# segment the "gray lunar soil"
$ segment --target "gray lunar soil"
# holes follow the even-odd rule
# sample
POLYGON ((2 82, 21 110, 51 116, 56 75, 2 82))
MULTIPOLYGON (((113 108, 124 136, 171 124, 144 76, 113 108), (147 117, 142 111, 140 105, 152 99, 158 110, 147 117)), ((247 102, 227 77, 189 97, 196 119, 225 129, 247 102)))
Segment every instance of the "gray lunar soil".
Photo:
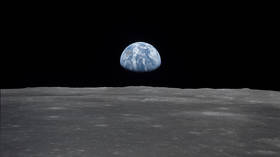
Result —
POLYGON ((128 157, 246 157, 259 157, 263 156, 280 157, 280 92, 260 90, 242 89, 184 89, 153 87, 140 87, 113 87, 91 88, 73 88, 51 87, 15 89, 1 89, 1 157, 109 157, 113 156, 128 157))

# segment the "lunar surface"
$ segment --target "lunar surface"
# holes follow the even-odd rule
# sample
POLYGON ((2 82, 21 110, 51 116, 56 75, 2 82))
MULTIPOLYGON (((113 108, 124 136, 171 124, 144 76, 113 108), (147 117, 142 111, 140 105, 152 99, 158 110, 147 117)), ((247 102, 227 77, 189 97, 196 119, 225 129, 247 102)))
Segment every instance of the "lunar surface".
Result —
POLYGON ((280 92, 244 89, 186 89, 143 87, 121 87, 117 88, 105 87, 103 88, 35 88, 13 89, 1 89, 1 157, 113 157, 117 156, 126 157, 184 157, 188 156, 199 157, 258 157, 263 156, 280 157, 280 92))

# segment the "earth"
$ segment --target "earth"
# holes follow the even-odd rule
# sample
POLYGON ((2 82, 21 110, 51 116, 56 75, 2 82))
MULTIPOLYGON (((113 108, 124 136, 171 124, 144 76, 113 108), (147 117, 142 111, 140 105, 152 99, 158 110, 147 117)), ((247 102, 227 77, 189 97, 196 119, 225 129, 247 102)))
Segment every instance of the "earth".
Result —
POLYGON ((122 67, 128 70, 135 72, 147 72, 155 70, 161 65, 161 58, 158 52, 155 47, 154 47, 150 44, 143 42, 136 42, 131 44, 127 47, 125 49, 122 53, 120 59, 120 63, 122 67))

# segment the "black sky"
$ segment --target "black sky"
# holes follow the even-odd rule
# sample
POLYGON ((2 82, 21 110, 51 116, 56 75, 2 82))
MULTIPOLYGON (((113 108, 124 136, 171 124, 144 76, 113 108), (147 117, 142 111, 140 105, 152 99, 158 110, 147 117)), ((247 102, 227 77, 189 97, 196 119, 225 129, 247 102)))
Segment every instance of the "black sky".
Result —
POLYGON ((277 46, 274 21, 270 14, 259 8, 254 10, 246 8, 240 9, 236 8, 230 9, 197 9, 185 11, 171 11, 155 10, 155 13, 136 14, 130 10, 126 13, 117 13, 117 9, 111 12, 76 9, 66 9, 58 8, 54 10, 37 8, 30 10, 23 10, 13 13, 9 18, 6 41, 8 49, 4 50, 4 54, 1 58, 2 75, 4 79, 0 88, 13 88, 47 86, 87 87, 106 86, 126 86, 137 85, 188 88, 247 88, 279 90, 279 86, 277 73, 278 67, 277 46), (148 73, 135 73, 124 70, 119 63, 120 55, 125 47, 136 41, 148 42, 158 49, 162 59, 162 65, 158 70, 148 73))

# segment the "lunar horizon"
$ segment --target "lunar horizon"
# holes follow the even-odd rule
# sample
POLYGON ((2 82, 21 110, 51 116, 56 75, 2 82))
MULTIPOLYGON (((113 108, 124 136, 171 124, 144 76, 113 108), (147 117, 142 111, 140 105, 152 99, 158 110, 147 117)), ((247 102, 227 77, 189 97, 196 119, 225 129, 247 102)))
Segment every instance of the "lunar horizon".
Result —
POLYGON ((170 157, 196 156, 200 157, 209 156, 213 157, 236 156, 279 156, 280 152, 280 113, 280 93, 273 91, 242 89, 185 89, 141 86, 137 87, 124 87, 76 88, 54 87, 46 87, 15 89, 1 89, 1 156, 23 157, 38 156, 42 157, 53 156, 67 157, 72 156, 81 156, 86 157, 97 156, 101 157, 118 156, 150 157, 151 156, 170 157))

